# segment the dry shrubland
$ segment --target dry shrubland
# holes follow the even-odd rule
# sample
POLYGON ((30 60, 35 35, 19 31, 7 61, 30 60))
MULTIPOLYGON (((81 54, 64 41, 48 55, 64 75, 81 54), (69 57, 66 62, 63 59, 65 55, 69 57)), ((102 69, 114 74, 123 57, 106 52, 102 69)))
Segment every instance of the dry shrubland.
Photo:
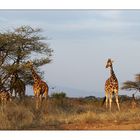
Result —
MULTIPOLYGON (((33 129, 42 130, 57 130, 72 129, 72 127, 68 128, 69 126, 73 124, 77 124, 82 127, 82 124, 95 125, 101 125, 111 123, 115 123, 115 124, 139 122, 140 115, 140 111, 139 104, 136 105, 138 106, 134 109, 131 108, 131 101, 129 100, 121 102, 120 101, 121 111, 119 112, 118 113, 117 108, 115 103, 113 103, 112 111, 111 112, 105 109, 105 104, 102 108, 101 105, 102 100, 86 100, 83 98, 59 98, 49 98, 47 102, 44 99, 41 108, 38 110, 35 109, 35 103, 34 98, 26 96, 22 101, 18 99, 14 99, 11 103, 10 101, 5 107, 0 106, 0 129, 3 130, 35 130, 33 129), (68 127, 64 127, 67 125, 68 127)), ((134 129, 140 129, 140 127, 136 128, 131 128, 134 129)), ((82 128, 85 129, 89 129, 87 128, 82 128)))

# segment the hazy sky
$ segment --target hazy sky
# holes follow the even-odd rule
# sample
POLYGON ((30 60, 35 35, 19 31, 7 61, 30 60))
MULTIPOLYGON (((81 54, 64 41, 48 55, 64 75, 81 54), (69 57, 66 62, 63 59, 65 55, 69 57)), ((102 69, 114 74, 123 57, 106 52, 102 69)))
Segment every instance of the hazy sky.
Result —
MULTIPOLYGON (((56 85, 75 88, 87 91, 91 91, 102 92, 103 96, 104 86, 105 81, 109 76, 109 70, 105 69, 105 65, 108 58, 112 58, 114 61, 114 70, 121 86, 124 81, 129 80, 133 80, 135 74, 140 72, 140 10, 49 10, 42 10, 26 11, 28 10, 20 11, 10 11, 0 11, 0 30, 3 31, 8 28, 15 27, 23 25, 29 25, 35 27, 39 27, 44 30, 43 35, 49 38, 48 42, 50 46, 54 51, 52 59, 53 59, 52 63, 45 66, 43 69, 45 72, 45 78, 51 86, 56 85)), ((122 94, 125 91, 121 91, 122 94)))

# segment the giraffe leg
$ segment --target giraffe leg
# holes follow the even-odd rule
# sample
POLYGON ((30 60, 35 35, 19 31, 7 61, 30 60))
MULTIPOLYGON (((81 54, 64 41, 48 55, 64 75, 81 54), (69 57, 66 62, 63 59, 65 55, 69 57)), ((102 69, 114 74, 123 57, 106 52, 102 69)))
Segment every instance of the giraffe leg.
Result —
POLYGON ((39 105, 41 108, 42 104, 42 95, 40 95, 39 98, 39 105))
POLYGON ((10 90, 11 98, 13 94, 13 90, 10 90))
POLYGON ((108 107, 108 93, 106 91, 106 110, 108 107))
POLYGON ((119 112, 120 110, 120 108, 118 98, 118 94, 116 94, 116 102, 119 112))
POLYGON ((48 89, 47 87, 44 93, 45 100, 47 100, 48 94, 48 89))
POLYGON ((37 97, 35 97, 36 107, 37 111, 39 108, 39 98, 37 97))
POLYGON ((3 114, 4 108, 3 99, 1 99, 1 110, 3 114))
POLYGON ((47 108, 46 113, 48 113, 48 88, 46 88, 44 94, 43 95, 45 98, 44 102, 45 100, 45 105, 47 108))
POLYGON ((15 99, 17 96, 17 91, 15 91, 15 99))
POLYGON ((5 106, 7 103, 7 99, 5 97, 5 104, 4 102, 5 106))
POLYGON ((38 98, 38 92, 35 87, 35 84, 33 87, 34 93, 34 95, 35 99, 34 97, 35 103, 35 107, 37 111, 39 107, 38 106, 38 100, 39 96, 38 98))
POLYGON ((109 98, 110 108, 109 106, 111 112, 112 99, 112 94, 110 94, 110 100, 109 98))
POLYGON ((4 105, 4 100, 2 98, 1 102, 3 108, 4 105))
POLYGON ((35 90, 34 95, 35 93, 35 100, 36 110, 40 109, 39 108, 39 96, 37 92, 35 90))

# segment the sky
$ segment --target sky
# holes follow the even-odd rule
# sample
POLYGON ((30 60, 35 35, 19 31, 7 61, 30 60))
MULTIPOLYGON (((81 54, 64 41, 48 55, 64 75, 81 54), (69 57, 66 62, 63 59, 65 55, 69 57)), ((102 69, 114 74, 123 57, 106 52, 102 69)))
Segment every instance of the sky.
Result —
MULTIPOLYGON (((100 96, 104 96, 104 87, 105 81, 110 77, 109 69, 105 69, 106 62, 108 58, 112 58, 114 61, 113 65, 115 73, 118 79, 120 88, 122 85, 122 83, 128 80, 134 80, 134 75, 140 72, 140 66, 139 61, 140 55, 140 10, 0 10, 0 31, 2 31, 23 25, 29 25, 33 27, 38 27, 43 29, 42 35, 48 38, 49 47, 54 50, 52 58, 54 60, 50 63, 40 68, 45 72, 44 80, 52 87, 60 87, 76 89, 86 92, 81 92, 81 95, 74 92, 75 96, 86 96, 91 95, 100 96)), ((120 90, 120 94, 126 94, 126 92, 120 90)))

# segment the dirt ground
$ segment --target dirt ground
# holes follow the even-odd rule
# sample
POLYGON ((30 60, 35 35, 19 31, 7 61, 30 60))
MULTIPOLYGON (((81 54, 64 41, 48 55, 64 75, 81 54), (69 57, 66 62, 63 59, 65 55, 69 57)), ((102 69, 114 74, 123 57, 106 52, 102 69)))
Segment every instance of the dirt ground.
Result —
POLYGON ((52 125, 47 125, 47 124, 44 126, 33 127, 28 130, 140 130, 140 121, 137 122, 126 122, 120 123, 116 122, 110 123, 89 123, 91 124, 87 123, 83 123, 77 124, 79 123, 75 124, 77 123, 73 124, 75 123, 68 124, 52 125))
POLYGON ((138 123, 134 122, 136 123, 125 122, 127 123, 119 124, 115 123, 99 124, 80 124, 64 125, 63 127, 67 130, 139 130, 140 128, 140 122, 138 123))

